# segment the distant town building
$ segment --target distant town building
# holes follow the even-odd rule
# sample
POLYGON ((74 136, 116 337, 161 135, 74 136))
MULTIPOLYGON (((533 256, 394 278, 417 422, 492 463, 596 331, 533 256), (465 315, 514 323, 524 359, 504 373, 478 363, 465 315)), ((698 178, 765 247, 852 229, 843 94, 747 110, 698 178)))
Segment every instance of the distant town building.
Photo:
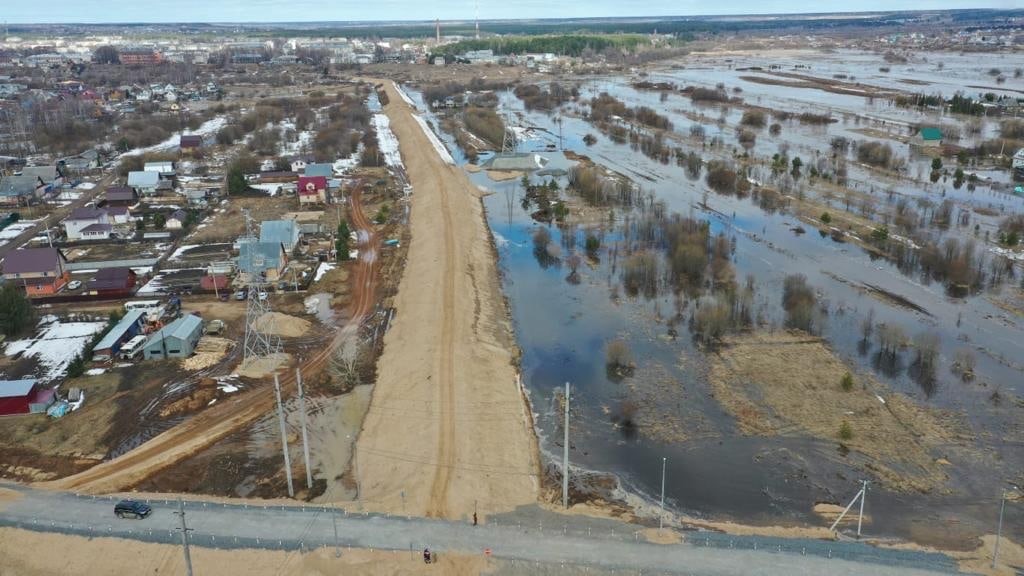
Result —
POLYGON ((163 55, 158 51, 152 47, 142 46, 122 47, 119 52, 119 59, 121 64, 128 65, 154 65, 163 62, 163 55))

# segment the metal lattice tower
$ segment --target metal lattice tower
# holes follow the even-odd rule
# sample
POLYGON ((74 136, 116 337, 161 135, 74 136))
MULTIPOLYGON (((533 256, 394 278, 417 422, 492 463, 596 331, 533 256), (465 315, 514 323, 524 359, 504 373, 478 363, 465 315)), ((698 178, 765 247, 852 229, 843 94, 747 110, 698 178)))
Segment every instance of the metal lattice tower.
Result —
POLYGON ((517 152, 517 139, 514 131, 512 128, 512 118, 513 118, 510 101, 511 96, 511 92, 508 92, 506 102, 504 123, 505 127, 502 145, 502 154, 511 154, 517 152))
MULTIPOLYGON (((243 262, 241 258, 239 264, 247 279, 247 294, 246 327, 244 345, 244 360, 264 358, 281 351, 281 342, 279 337, 274 335, 273 316, 268 317, 267 321, 261 327, 259 319, 272 311, 268 295, 264 257, 253 248, 249 248, 243 262)), ((256 243, 256 237, 252 217, 245 210, 246 226, 246 233, 249 242, 256 243)))

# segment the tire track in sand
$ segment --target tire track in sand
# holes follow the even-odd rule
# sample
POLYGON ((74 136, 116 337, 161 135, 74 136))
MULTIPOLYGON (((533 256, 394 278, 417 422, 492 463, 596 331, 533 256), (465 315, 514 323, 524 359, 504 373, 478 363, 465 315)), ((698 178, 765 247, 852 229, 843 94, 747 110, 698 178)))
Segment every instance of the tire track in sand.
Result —
POLYGON ((455 439, 454 404, 456 399, 454 377, 454 326, 456 279, 456 254, 448 189, 439 181, 435 184, 441 192, 441 199, 444 233, 444 272, 442 329, 439 388, 438 392, 440 408, 440 428, 438 434, 437 462, 427 512, 429 516, 442 517, 447 515, 447 500, 452 474, 455 464, 455 439))

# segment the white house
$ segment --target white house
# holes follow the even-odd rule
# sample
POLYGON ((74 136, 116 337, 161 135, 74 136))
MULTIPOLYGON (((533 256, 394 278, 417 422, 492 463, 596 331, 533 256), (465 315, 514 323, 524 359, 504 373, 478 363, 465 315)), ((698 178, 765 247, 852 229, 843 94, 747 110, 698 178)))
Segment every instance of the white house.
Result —
POLYGON ((110 233, 110 220, 107 211, 94 208, 77 208, 64 219, 63 223, 68 241, 103 239, 108 238, 110 233), (96 236, 104 236, 99 238, 96 236))
POLYGON ((165 220, 165 229, 172 230, 178 230, 183 227, 187 219, 187 213, 183 210, 176 210, 165 220))
POLYGON ((1024 170, 1024 148, 1020 148, 1014 155, 1012 161, 1012 165, 1013 169, 1021 171, 1024 170))

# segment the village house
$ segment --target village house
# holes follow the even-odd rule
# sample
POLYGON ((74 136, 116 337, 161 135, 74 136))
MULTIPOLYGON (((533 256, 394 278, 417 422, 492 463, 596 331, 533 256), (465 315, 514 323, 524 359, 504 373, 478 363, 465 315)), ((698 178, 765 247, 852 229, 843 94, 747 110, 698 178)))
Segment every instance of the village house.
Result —
POLYGON ((174 211, 166 218, 165 225, 165 229, 172 230, 179 230, 183 228, 187 220, 188 215, 185 211, 180 209, 174 211))
POLYGON ((137 275, 131 268, 123 267, 101 268, 93 278, 86 283, 86 292, 102 297, 121 298, 130 296, 137 282, 137 275))
POLYGON ((104 195, 107 207, 120 207, 129 208, 138 204, 139 198, 137 193, 133 188, 125 186, 117 186, 107 188, 104 195))
POLYGON ((97 240, 108 239, 112 228, 110 219, 106 210, 86 207, 76 209, 63 220, 63 224, 67 240, 71 242, 86 240, 97 240))
POLYGON ((327 200, 327 178, 320 176, 301 176, 299 180, 297 189, 300 205, 326 204, 327 200))
POLYGON ((51 295, 56 293, 64 287, 70 279, 70 273, 66 268, 67 261, 64 255, 59 249, 50 247, 26 248, 11 251, 5 258, 3 262, 3 276, 6 282, 22 287, 29 297, 51 295))
POLYGON ((21 176, 27 176, 36 177, 39 183, 39 187, 46 189, 59 186, 64 183, 64 176, 55 164, 47 166, 38 166, 24 167, 21 171, 21 176))
POLYGON ((38 178, 31 176, 20 176, 12 176, 0 177, 0 205, 8 207, 27 206, 38 196, 40 187, 38 178))
POLYGON ((1018 177, 1024 177, 1024 148, 1020 148, 1014 155, 1012 159, 1012 167, 1018 177))
POLYGON ((260 228, 260 232, 259 243, 281 244, 285 250, 290 252, 299 242, 300 238, 300 232, 294 220, 276 220, 272 221, 262 221, 260 228))
POLYGON ((914 137, 912 141, 912 145, 922 149, 929 148, 941 148, 943 137, 941 129, 936 127, 927 127, 922 129, 914 137))
POLYGON ((333 168, 332 164, 326 163, 315 163, 313 164, 308 164, 304 170, 303 175, 307 177, 323 177, 328 179, 333 177, 333 168))
POLYGON ((133 188, 141 195, 152 195, 156 194, 160 181, 159 173, 152 171, 133 171, 128 173, 127 185, 133 188))
POLYGON ((261 274, 267 282, 277 282, 287 264, 287 254, 282 244, 278 243, 266 243, 255 241, 248 241, 241 244, 239 248, 238 267, 241 272, 248 275, 261 274))
POLYGON ((182 135, 179 140, 179 149, 182 154, 193 153, 200 150, 203 144, 203 140, 202 136, 196 135, 182 135))
POLYGON ((175 176, 175 166, 173 161, 156 161, 154 162, 147 162, 144 164, 143 171, 150 172, 157 172, 161 178, 169 178, 175 176))

